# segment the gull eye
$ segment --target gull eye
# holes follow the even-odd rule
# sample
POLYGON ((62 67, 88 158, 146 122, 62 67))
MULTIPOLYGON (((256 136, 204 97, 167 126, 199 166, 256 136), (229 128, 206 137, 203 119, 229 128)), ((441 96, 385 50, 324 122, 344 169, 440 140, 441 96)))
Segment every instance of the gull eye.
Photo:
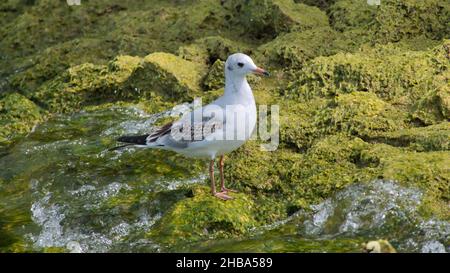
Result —
POLYGON ((244 65, 244 63, 240 62, 238 62, 237 64, 241 69, 244 65))

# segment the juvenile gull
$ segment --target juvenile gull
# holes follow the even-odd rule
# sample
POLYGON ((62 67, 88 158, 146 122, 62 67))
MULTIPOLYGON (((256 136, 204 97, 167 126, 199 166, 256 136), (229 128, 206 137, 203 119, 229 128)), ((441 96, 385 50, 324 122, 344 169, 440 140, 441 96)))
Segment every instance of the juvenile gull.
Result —
POLYGON ((229 56, 225 64, 225 89, 223 95, 208 105, 193 110, 177 121, 168 123, 152 134, 136 136, 123 136, 117 139, 127 145, 136 145, 143 147, 171 150, 189 157, 210 159, 209 169, 212 195, 223 200, 228 200, 233 198, 227 194, 234 191, 225 187, 223 170, 224 164, 224 155, 238 148, 248 140, 256 125, 256 105, 252 91, 246 79, 246 75, 252 73, 260 75, 269 76, 268 72, 256 66, 250 57, 240 52, 229 56), (221 190, 216 192, 214 173, 214 160, 219 155, 221 190))

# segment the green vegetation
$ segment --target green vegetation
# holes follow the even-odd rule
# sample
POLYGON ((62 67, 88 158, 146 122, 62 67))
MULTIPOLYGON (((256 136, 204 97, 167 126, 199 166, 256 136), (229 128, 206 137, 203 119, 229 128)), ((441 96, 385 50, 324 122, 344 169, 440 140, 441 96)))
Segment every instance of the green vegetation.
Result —
MULTIPOLYGON (((0 194, 14 192, 15 198, 28 189, 29 180, 56 166, 67 173, 85 170, 84 177, 97 181, 85 173, 92 172, 110 182, 117 177, 140 189, 124 190, 100 204, 99 208, 128 219, 130 210, 152 201, 152 212, 160 217, 151 229, 139 235, 173 249, 186 243, 201 244, 202 240, 216 239, 246 238, 253 230, 283 219, 301 209, 307 210, 352 183, 366 183, 379 178, 396 180, 402 185, 421 189, 424 195, 420 213, 449 221, 450 183, 450 3, 445 0, 382 0, 381 6, 371 6, 359 0, 312 1, 308 0, 222 1, 84 1, 81 6, 69 6, 63 1, 40 1, 8 0, 0 4, 0 135, 2 156, 10 153, 12 166, 22 150, 13 148, 25 139, 31 140, 23 150, 29 151, 38 140, 48 144, 65 138, 76 139, 92 134, 102 139, 89 139, 87 146, 74 145, 64 149, 42 147, 49 153, 20 166, 20 172, 0 171, 0 194), (257 104, 280 104, 280 146, 275 152, 262 152, 258 141, 251 141, 226 157, 225 177, 230 187, 238 190, 233 201, 223 202, 210 196, 207 187, 192 183, 170 191, 152 186, 165 176, 184 179, 183 173, 198 174, 203 166, 164 152, 125 154, 121 159, 108 161, 98 154, 112 145, 115 134, 104 133, 107 128, 92 128, 92 121, 76 115, 83 112, 95 113, 105 127, 114 127, 115 133, 124 131, 127 115, 117 114, 116 109, 139 109, 151 115, 198 96, 209 102, 223 92, 223 66, 228 55, 238 51, 250 54, 259 66, 267 68, 274 77, 266 79, 249 77, 257 104), (42 124, 43 131, 27 136, 36 124, 42 124), (56 152, 67 154, 64 163, 57 160, 56 152), (44 167, 38 164, 48 158, 56 161, 44 167), (66 161, 83 162, 69 168, 66 161), (163 160, 147 159, 157 153, 163 160), (54 120, 66 117, 66 121, 59 123, 54 120), (12 191, 15 182, 20 190, 12 191)), ((28 203, 21 209, 0 209, 0 251, 33 251, 14 230, 31 222, 28 203)), ((327 241, 326 249, 334 249, 334 243, 354 252, 361 239, 338 242, 327 241)), ((65 252, 65 247, 42 247, 45 252, 65 252)), ((315 247, 314 242, 303 242, 305 251, 315 247)), ((103 225, 95 222, 93 229, 103 225)))

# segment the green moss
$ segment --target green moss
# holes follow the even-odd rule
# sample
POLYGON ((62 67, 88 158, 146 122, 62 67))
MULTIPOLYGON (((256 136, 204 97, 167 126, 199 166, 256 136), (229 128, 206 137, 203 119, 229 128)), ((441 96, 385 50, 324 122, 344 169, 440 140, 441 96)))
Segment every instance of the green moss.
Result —
POLYGON ((175 243, 185 240, 195 240, 204 237, 225 237, 245 234, 251 228, 257 225, 252 213, 255 208, 254 204, 251 198, 241 193, 231 194, 235 199, 225 202, 215 197, 211 196, 209 188, 205 187, 198 187, 194 189, 194 196, 177 202, 164 216, 157 225, 155 229, 150 232, 149 236, 157 240, 161 240, 165 242, 175 243))
MULTIPOLYGON (((336 30, 341 31, 350 30, 356 28, 360 28, 368 30, 378 10, 378 6, 372 5, 368 5, 367 1, 349 0, 339 0, 334 3, 330 8, 330 23, 336 30)), ((383 2, 382 4, 384 5, 387 3, 383 2)))
POLYGON ((355 0, 338 0, 330 9, 331 24, 338 30, 345 31, 359 29, 364 31, 360 33, 373 38, 371 40, 383 43, 390 42, 395 42, 405 38, 409 38, 424 35, 428 38, 438 40, 449 36, 449 31, 448 23, 450 20, 450 4, 444 0, 421 1, 415 0, 406 0, 402 1, 392 0, 385 0, 379 5, 372 6, 363 1, 355 0))
POLYGON ((219 59, 225 62, 229 55, 238 52, 245 52, 249 51, 248 46, 240 40, 238 41, 233 41, 229 39, 224 38, 220 36, 209 36, 197 40, 192 43, 188 45, 183 46, 178 49, 178 55, 184 58, 184 59, 198 63, 203 63, 211 65, 218 59, 219 59))
POLYGON ((337 33, 327 26, 326 28, 315 28, 311 30, 307 30, 302 32, 293 32, 279 35, 277 38, 259 47, 258 50, 264 57, 266 59, 266 63, 275 64, 283 67, 288 66, 300 67, 309 60, 310 60, 318 56, 327 56, 335 54, 340 51, 337 39, 337 33))
POLYGON ((291 97, 306 100, 315 96, 333 96, 337 94, 348 93, 356 91, 366 91, 377 94, 377 96, 393 104, 402 105, 410 110, 413 115, 411 119, 418 119, 427 124, 441 121, 445 118, 441 112, 447 113, 448 83, 447 73, 449 62, 446 51, 448 41, 444 41, 443 45, 439 46, 428 51, 406 51, 393 45, 378 46, 373 49, 366 48, 360 52, 352 54, 341 53, 328 57, 319 57, 313 60, 298 73, 299 79, 289 85, 286 93, 291 97))
POLYGON ((34 103, 18 93, 13 93, 7 95, 0 100, 0 145, 10 144, 15 138, 24 135, 31 131, 34 125, 35 125, 43 119, 40 108, 34 104, 34 103))
POLYGON ((273 38, 273 36, 283 32, 298 31, 320 27, 328 26, 328 19, 325 13, 316 7, 313 7, 299 3, 295 3, 291 0, 266 0, 262 1, 247 1, 243 3, 240 1, 231 1, 232 8, 237 11, 237 21, 244 26, 245 30, 257 38, 262 38, 266 37, 273 38))
POLYGON ((334 127, 339 131, 347 132, 352 135, 357 135, 361 137, 376 135, 381 132, 391 131, 404 127, 405 114, 377 97, 375 94, 366 92, 353 92, 348 94, 343 94, 336 97, 334 101, 336 105, 335 109, 330 109, 331 113, 325 118, 323 127, 333 128, 334 127))
POLYGON ((412 128, 393 131, 381 134, 372 140, 389 144, 393 146, 402 147, 408 147, 413 150, 421 152, 428 151, 441 151, 450 150, 450 126, 449 122, 443 122, 438 124, 425 127, 412 128))
POLYGON ((211 90, 216 89, 223 88, 225 84, 224 79, 224 72, 225 62, 219 59, 214 62, 203 81, 203 85, 206 90, 211 90))
POLYGON ((143 97, 152 98, 159 95, 174 100, 190 99, 199 93, 201 76, 205 73, 203 66, 182 59, 174 55, 166 53, 153 53, 143 58, 128 56, 119 56, 107 65, 96 65, 88 63, 69 68, 64 74, 42 85, 33 97, 52 112, 67 112, 77 110, 84 106, 122 99, 134 99, 143 97))
POLYGON ((149 66, 150 71, 154 72, 154 76, 148 80, 154 83, 153 88, 163 93, 168 94, 172 93, 171 97, 181 96, 181 98, 192 98, 196 92, 200 90, 200 83, 201 77, 205 74, 205 70, 202 64, 186 61, 181 58, 171 54, 163 53, 152 53, 144 58, 145 66, 149 66))

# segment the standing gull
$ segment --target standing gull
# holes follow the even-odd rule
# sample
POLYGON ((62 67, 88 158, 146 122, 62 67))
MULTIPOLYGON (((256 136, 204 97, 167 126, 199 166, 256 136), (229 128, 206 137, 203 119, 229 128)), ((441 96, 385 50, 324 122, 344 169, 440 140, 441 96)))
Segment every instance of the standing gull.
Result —
POLYGON ((256 66, 250 57, 240 52, 229 56, 225 64, 225 90, 223 95, 208 105, 196 109, 186 114, 178 121, 168 123, 152 134, 136 136, 119 136, 118 141, 123 142, 127 145, 137 145, 142 147, 155 148, 174 151, 189 157, 210 159, 209 169, 212 195, 223 200, 228 200, 233 198, 227 194, 234 191, 225 187, 223 170, 224 164, 224 154, 233 151, 242 145, 248 140, 256 125, 256 105, 252 91, 246 79, 246 75, 251 73, 268 76, 268 72, 256 66), (214 161, 218 155, 220 159, 220 191, 216 191, 214 172, 214 161))

